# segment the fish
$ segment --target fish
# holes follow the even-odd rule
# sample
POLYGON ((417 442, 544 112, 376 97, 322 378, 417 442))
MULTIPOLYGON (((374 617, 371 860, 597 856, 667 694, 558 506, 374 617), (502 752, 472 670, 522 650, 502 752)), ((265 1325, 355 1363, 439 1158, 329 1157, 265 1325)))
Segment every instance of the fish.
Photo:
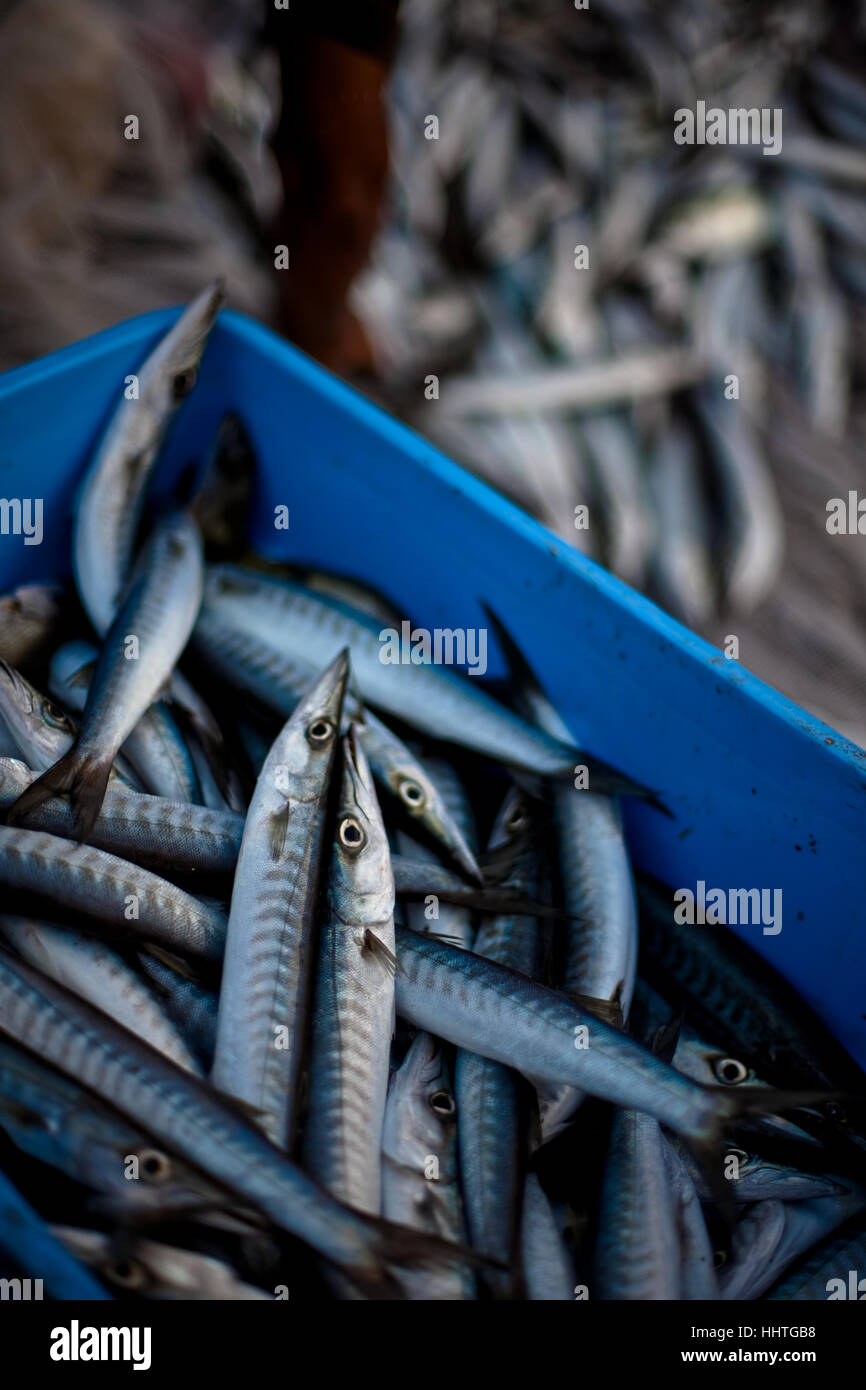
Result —
POLYGON ((115 856, 84 844, 71 848, 67 840, 41 831, 7 825, 0 827, 0 883, 40 902, 48 902, 64 913, 73 911, 108 927, 114 933, 130 932, 164 945, 175 952, 220 961, 225 943, 226 920, 221 911, 196 899, 167 880, 115 856))
MULTIPOLYGON (((77 726, 69 715, 37 690, 19 671, 0 660, 0 713, 14 745, 14 755, 22 759, 37 772, 47 771, 70 749, 77 734, 77 726)), ((121 755, 113 765, 111 775, 132 789, 140 786, 134 771, 121 755)))
POLYGON ((202 1213, 227 1207, 228 1195, 172 1153, 158 1148, 140 1126, 128 1121, 94 1095, 6 1040, 0 1040, 0 1128, 21 1152, 64 1173, 66 1177, 91 1189, 90 1205, 129 1224, 148 1223, 175 1214, 202 1213))
POLYGON ((770 1301, 813 1301, 819 1299, 862 1298, 860 1272, 866 1264, 866 1219, 860 1216, 818 1244, 793 1265, 778 1282, 764 1297, 770 1301), (851 1271, 856 1271, 854 1278, 855 1292, 851 1292, 851 1271))
MULTIPOLYGON (((285 655, 324 662, 332 659, 341 645, 350 645, 354 681, 363 700, 396 715, 433 738, 462 745, 496 760, 540 775, 572 775, 575 750, 547 737, 477 687, 444 668, 428 664, 398 663, 384 663, 378 625, 291 582, 226 565, 208 567, 202 612, 222 619, 285 655)), ((592 783, 601 791, 612 785, 626 792, 641 794, 635 784, 584 754, 592 783)))
POLYGON ((118 953, 106 944, 71 929, 3 913, 0 917, 0 934, 21 958, 88 1001, 142 1038, 177 1064, 195 1074, 201 1074, 201 1069, 179 1032, 162 1010, 155 995, 118 953))
POLYGON ((60 1225, 52 1227, 52 1232, 73 1255, 97 1273, 106 1285, 127 1292, 135 1292, 147 1299, 197 1301, 208 1300, 231 1301, 270 1301, 274 1295, 242 1280, 226 1262, 204 1254, 140 1237, 114 1239, 102 1232, 60 1225))
POLYGON ((382 1202, 382 1137, 388 1082, 391 1040, 394 1028, 394 979, 396 967, 394 940, 394 884, 386 835, 368 764, 353 727, 343 741, 343 766, 315 982, 309 1068, 310 1105, 303 1145, 304 1166, 327 1190, 359 1211, 378 1216, 382 1202))
POLYGON ((73 806, 78 839, 85 840, 98 816, 114 757, 165 684, 190 635, 200 604, 202 589, 202 557, 200 540, 192 522, 181 513, 160 522, 141 558, 135 576, 106 637, 92 681, 77 737, 72 748, 21 795, 9 818, 20 823, 32 809, 50 797, 67 793, 73 806))
POLYGON ((188 963, 152 946, 138 953, 138 962, 141 972, 152 984, 168 1016, 177 1026, 206 1073, 211 1069, 216 1046, 216 1033, 219 1001, 217 993, 189 974, 188 963))
POLYGON ((376 1221, 336 1201, 268 1141, 265 1136, 207 1084, 185 1072, 116 1023, 26 965, 0 951, 0 1032, 92 1091, 146 1131, 157 1144, 163 1144, 284 1231, 306 1241, 324 1259, 370 1293, 386 1296, 394 1289, 388 1265, 432 1258, 464 1260, 467 1253, 382 1221, 376 1221))
MULTIPOLYGON (((121 753, 133 769, 142 788, 151 793, 169 800, 200 805, 202 794, 196 767, 169 706, 160 701, 146 710, 122 746, 121 753)), ((98 650, 84 642, 74 642, 61 647, 52 658, 51 687, 56 696, 77 712, 83 712, 91 679, 98 659, 98 650)))
POLYGON ((681 1293, 680 1247, 675 1193, 668 1174, 664 1137, 656 1118, 630 1109, 618 1109, 614 1116, 600 1202, 594 1288, 599 1299, 622 1301, 679 1300, 681 1293))
POLYGON ((0 597, 0 658, 10 666, 17 668, 36 661, 55 633, 60 614, 61 587, 55 584, 25 584, 0 597))
MULTIPOLYGON (((110 782, 90 837, 92 846, 163 874, 174 872, 224 876, 233 873, 240 848, 244 817, 232 811, 219 811, 136 792, 118 781, 110 782)), ((30 827, 67 839, 76 839, 75 816, 67 801, 57 798, 44 802, 28 816, 30 827)), ((0 813, 10 809, 37 775, 19 759, 0 757, 0 813)))
MULTIPOLYGON (((379 785, 399 800, 405 813, 413 819, 476 881, 482 880, 478 864, 436 784, 423 764, 385 724, 363 707, 351 689, 346 692, 344 718, 355 723, 367 757, 379 785)), ((197 644, 206 661, 231 683, 259 698, 264 704, 286 717, 292 714, 304 690, 316 674, 315 667, 302 656, 287 657, 254 636, 203 611, 196 626, 197 644)))
POLYGON ((318 901, 330 781, 338 743, 344 695, 349 673, 348 653, 343 650, 304 695, 274 743, 260 772, 246 818, 233 886, 220 991, 215 1054, 210 1076, 213 1086, 256 1111, 263 1130, 277 1147, 288 1151, 293 1143, 315 941, 315 914, 318 901))
POLYGON ((225 295, 221 283, 213 282, 197 296, 137 370, 137 396, 125 391, 89 464, 76 503, 73 536, 73 563, 77 587, 84 607, 98 635, 103 638, 113 623, 133 565, 135 541, 146 489, 166 431, 179 406, 194 386, 207 339, 225 295))
POLYGON ((555 1085, 568 1084, 616 1104, 647 1113, 700 1149, 714 1140, 725 1122, 756 1109, 765 1112, 807 1102, 815 1093, 779 1093, 746 1087, 736 1092, 702 1087, 682 1076, 630 1038, 591 1015, 563 995, 494 962, 397 925, 396 930, 398 969, 396 979, 397 1013, 418 1028, 438 1029, 438 1035, 455 1045, 486 1056, 555 1085))
MULTIPOLYGON (((461 1047, 455 1061, 455 1096, 460 1115, 458 1143, 467 1226, 472 1245, 510 1272, 516 1261, 522 1181, 528 1138, 524 1083, 502 1062, 461 1047)), ((486 916, 479 925, 472 951, 531 978, 537 974, 542 956, 538 925, 534 917, 514 913, 486 916)), ((493 852, 507 847, 514 855, 508 882, 527 894, 536 887, 538 874, 537 853, 532 843, 519 850, 521 835, 531 834, 531 821, 520 790, 510 788, 491 831, 490 848, 493 852)), ((512 1275, 485 1273, 481 1276, 494 1294, 507 1296, 512 1275)))
MULTIPOLYGON (((460 1245, 466 1242, 465 1220, 460 1192, 457 1147, 457 1104, 440 1043, 428 1033, 418 1031, 399 1067, 391 1074, 384 1116, 382 1139, 382 1213, 386 1218, 417 1230, 431 1232, 460 1245)), ((442 1270, 428 1269, 401 1273, 401 1282, 408 1297, 417 1300, 458 1301, 475 1297, 473 1273, 466 1269, 442 1270)))
POLYGON ((575 1276, 573 1261, 558 1224, 551 1204, 535 1173, 527 1172, 524 1184, 520 1228, 520 1253, 526 1299, 530 1301, 572 1301, 574 1296, 575 1276))

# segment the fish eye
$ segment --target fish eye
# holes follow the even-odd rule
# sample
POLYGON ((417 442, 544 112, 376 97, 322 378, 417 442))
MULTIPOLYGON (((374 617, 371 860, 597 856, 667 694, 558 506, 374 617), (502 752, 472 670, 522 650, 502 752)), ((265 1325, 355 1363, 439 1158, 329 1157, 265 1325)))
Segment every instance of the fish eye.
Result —
POLYGON ((423 789, 416 781, 406 778, 401 781, 398 788, 400 797, 411 810, 419 810, 423 808, 426 802, 426 798, 423 789))
POLYGON ((113 1282, 127 1289, 140 1289, 148 1283, 147 1270, 138 1262, 130 1259, 118 1258, 107 1262, 104 1267, 104 1273, 113 1282))
POLYGON ((737 1059, 726 1057, 717 1059, 713 1065, 713 1070, 717 1079, 724 1084, 733 1086, 742 1083, 749 1075, 748 1069, 742 1062, 737 1059))
POLYGON ((172 1169, 171 1161, 167 1155, 157 1149, 144 1149, 139 1155, 139 1168, 142 1178, 151 1183, 160 1183, 165 1181, 170 1177, 172 1169))
POLYGON ((322 747, 331 741, 334 733, 334 726, 332 722, 322 717, 318 717, 309 724, 306 731, 307 740, 313 747, 322 747))
POLYGON ((44 700, 42 704, 42 713, 44 718, 49 724, 58 729, 67 730, 71 727, 70 722, 65 714, 48 700, 44 700))
POLYGON ((835 1101, 828 1101, 824 1108, 827 1117, 839 1123, 847 1124, 847 1114, 843 1106, 835 1101))
POLYGON ((727 1262, 727 1253, 723 1250, 716 1250, 713 1254, 714 1267, 718 1269, 722 1268, 727 1262))
POLYGON ((172 384, 172 395, 174 400, 178 401, 184 399, 191 391, 196 381, 196 373, 195 369, 188 369, 177 374, 174 378, 172 384))
POLYGON ((453 1116, 456 1112, 456 1102, 452 1094, 448 1091, 444 1089, 440 1089, 431 1095, 429 1101, 430 1106, 438 1115, 448 1117, 453 1116))
POLYGON ((358 820, 351 816, 345 816, 339 824, 339 839, 344 848, 353 853, 359 853, 366 842, 366 835, 358 820))

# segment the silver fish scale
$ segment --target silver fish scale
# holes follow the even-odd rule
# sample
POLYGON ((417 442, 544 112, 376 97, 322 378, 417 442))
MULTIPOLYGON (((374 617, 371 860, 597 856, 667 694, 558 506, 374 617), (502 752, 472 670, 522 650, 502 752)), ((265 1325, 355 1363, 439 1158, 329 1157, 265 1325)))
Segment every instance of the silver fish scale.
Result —
POLYGON ((283 651, 295 652, 303 646, 305 657, 319 665, 333 658, 339 646, 351 647, 354 676, 363 698, 375 707, 391 711, 433 737, 459 742, 499 761, 509 762, 537 773, 559 773, 572 766, 572 752, 445 667, 429 664, 383 664, 377 628, 361 615, 346 615, 330 600, 306 594, 300 587, 256 576, 256 583, 229 565, 210 568, 205 588, 204 613, 227 613, 253 633, 283 651))
POLYGON ((223 1025, 221 1040, 232 1030, 225 1045, 231 1055, 230 1063, 217 1054, 212 1083, 263 1111, 261 1126, 275 1144, 283 1147, 293 1119, 289 1104, 298 1067, 301 1042, 297 1013, 306 995, 306 975, 300 955, 304 945, 301 922, 309 907, 303 899, 311 877, 312 857, 309 842, 315 818, 315 808, 301 808, 310 813, 302 820, 299 816, 280 863, 264 871, 255 900, 244 959, 236 963, 227 951, 225 975, 227 987, 234 987, 247 1012, 246 1027, 237 1028, 232 1010, 236 1002, 234 993, 220 1007, 228 1007, 231 1022, 223 1025), (275 1044, 274 1026, 288 1027, 288 1047, 278 1048, 275 1044), (240 1091, 229 1078, 241 1075, 246 1079, 240 1091))
POLYGON ((400 968, 395 979, 399 1014, 415 1025, 433 1031, 451 1043, 521 1070, 531 1064, 532 1076, 554 1084, 568 1084, 624 1106, 640 1107, 677 1131, 693 1135, 711 1131, 724 1114, 728 1093, 712 1094, 684 1078, 617 1031, 602 1023, 566 998, 481 957, 448 947, 397 927, 396 935, 400 968), (574 1029, 586 1026, 590 1045, 580 1050, 574 1046, 574 1029))
POLYGON ((359 1218, 332 1200, 271 1145, 196 1081, 144 1046, 124 1030, 98 1018, 75 999, 39 980, 38 987, 27 969, 0 956, 0 1030, 80 1082, 216 1180, 255 1205, 283 1229, 309 1242, 325 1256, 349 1267, 375 1268, 374 1234, 359 1218))
POLYGON ((673 1190, 669 1182, 664 1153, 664 1138, 656 1120, 638 1111, 620 1110, 614 1119, 601 1205, 596 1274, 597 1296, 604 1299, 633 1300, 679 1299, 681 1290, 679 1238, 675 1220, 673 1190))
POLYGON ((220 959, 225 932, 224 915, 151 872, 88 845, 71 846, 67 840, 38 831, 0 825, 0 879, 8 887, 34 892, 109 924, 139 933, 178 951, 220 959), (127 918, 128 899, 133 899, 139 916, 127 918))
POLYGON ((289 1147, 293 1138, 298 1077, 305 1034, 305 1017, 313 953, 314 919, 327 799, 348 672, 347 658, 341 653, 301 700, 272 746, 261 771, 245 823, 229 918, 212 1079, 215 1085, 261 1111, 261 1126, 277 1147, 289 1147), (330 737, 315 747, 306 736, 315 722, 330 730, 330 737))
POLYGON ((314 1069, 310 1082, 316 1108, 311 1116, 307 1140, 308 1164, 323 1185, 351 1206, 375 1215, 381 1209, 381 1164, 379 1148, 381 1125, 376 1129, 375 1116, 384 1114, 391 1032, 381 1028, 383 964, 375 957, 363 963, 355 932, 340 922, 332 922, 325 930, 321 953, 320 980, 329 977, 328 1001, 318 995, 313 1044, 314 1069), (364 972, 374 972, 369 990, 365 989, 364 972))

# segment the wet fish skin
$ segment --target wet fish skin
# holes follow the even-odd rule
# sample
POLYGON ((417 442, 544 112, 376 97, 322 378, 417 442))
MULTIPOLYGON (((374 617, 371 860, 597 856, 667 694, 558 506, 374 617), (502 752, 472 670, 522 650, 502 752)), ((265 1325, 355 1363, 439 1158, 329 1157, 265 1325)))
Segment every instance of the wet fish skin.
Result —
POLYGON ((0 660, 0 714, 15 743, 18 754, 36 771, 41 773, 51 767, 68 750, 75 738, 76 726, 66 713, 43 695, 18 671, 4 660, 0 660))
POLYGON ((46 975, 74 992, 135 1033, 180 1066, 199 1076, 202 1072, 180 1034, 163 1012, 154 994, 117 952, 104 943, 72 929, 3 913, 0 917, 0 934, 19 956, 46 975))
POLYGON ((521 1218, 521 1259, 526 1299, 530 1301, 572 1301, 574 1296, 575 1274, 572 1260, 556 1221, 550 1202, 534 1172, 528 1172, 525 1177, 521 1218))
MULTIPOLYGON (((392 1073, 385 1110, 382 1141, 382 1213, 389 1219, 418 1230, 431 1232, 464 1245, 466 1236, 459 1186, 456 1142, 457 1108, 440 1044, 430 1034, 418 1032, 398 1069, 392 1073)), ((406 1271, 400 1278, 409 1299, 455 1301, 473 1297, 474 1283, 469 1270, 406 1271)))
MULTIPOLYGON (((110 783, 90 837, 92 846, 160 873, 180 871, 223 876, 234 871, 242 837, 243 817, 232 811, 221 812, 132 791, 118 780, 110 783)), ((42 830, 65 839, 76 839, 74 812, 65 800, 55 798, 42 804, 28 815, 29 828, 42 830)), ((36 776, 18 759, 0 758, 0 813, 10 809, 36 776)))
POLYGON ((26 965, 0 952, 0 1031, 102 1098, 173 1151, 246 1204, 252 1206, 289 1234, 298 1236, 366 1289, 381 1296, 393 1288, 387 1262, 414 1261, 430 1253, 444 1259, 449 1247, 433 1246, 401 1228, 369 1219, 334 1200, 275 1148, 210 1087, 180 1069, 115 1023, 26 965))
POLYGON ((70 1252, 100 1275, 107 1285, 151 1299, 177 1299, 187 1301, 215 1300, 222 1301, 272 1301, 272 1295, 240 1279, 227 1263, 216 1258, 141 1237, 122 1238, 116 1245, 111 1236, 101 1232, 54 1225, 52 1232, 70 1252))
POLYGON ((310 1106, 304 1143, 305 1166, 330 1192, 359 1210, 378 1215, 382 1199, 381 1148, 394 1018, 394 884, 387 837, 373 787, 372 776, 353 727, 343 744, 343 769, 328 884, 328 904, 321 930, 315 985, 309 1072, 310 1106))
POLYGON ((347 652, 341 652, 301 699, 268 754, 247 813, 232 894, 220 995, 212 1085, 257 1110, 261 1127, 277 1147, 289 1149, 294 1135, 298 1086, 314 956, 314 934, 329 787, 336 752, 349 667, 347 652))
POLYGON ((862 1216, 818 1244, 798 1261, 764 1297, 769 1301, 812 1301, 832 1297, 828 1288, 831 1280, 841 1280, 845 1291, 844 1298, 849 1296, 849 1271, 861 1271, 866 1265, 866 1222, 862 1216))
POLYGON ((31 809, 50 796, 68 792, 75 811, 79 838, 85 840, 98 814, 114 757, 167 681, 191 633, 200 604, 202 589, 202 556, 200 539, 192 522, 182 513, 167 517, 157 527, 144 553, 125 597, 108 632, 96 667, 76 742, 67 754, 24 793, 10 818, 21 821, 31 809), (127 644, 132 635, 139 644, 131 655, 127 644))
MULTIPOLYGON (((413 817, 471 877, 480 881, 481 874, 465 835, 445 802, 435 779, 397 736, 360 703, 353 691, 348 689, 344 705, 344 722, 353 721, 378 784, 399 799, 404 814, 413 817)), ((302 656, 287 656, 253 635, 203 610, 196 627, 197 646, 207 662, 231 683, 252 694, 288 719, 315 674, 315 667, 302 656)))
POLYGON ((216 1031, 218 1011, 218 996, 179 967, 185 966, 183 961, 172 962, 152 949, 138 953, 139 967, 161 998, 166 1012, 180 1030, 205 1071, 209 1072, 212 1065, 216 1044, 216 1031))
POLYGON ((600 1204, 595 1283, 597 1298, 619 1300, 678 1300, 681 1295, 680 1252, 673 1191, 668 1174, 665 1155, 665 1141, 658 1123, 652 1116, 622 1108, 614 1115, 600 1204))
POLYGON ((419 1028, 434 1029, 447 1041, 521 1070, 530 1058, 532 1074, 554 1084, 569 1084, 625 1107, 644 1111, 696 1143, 708 1142, 727 1118, 759 1103, 747 1091, 715 1093, 686 1079, 630 1039, 589 1014, 567 998, 493 962, 398 926, 396 932, 399 968, 396 978, 397 1013, 419 1028), (588 1047, 575 1047, 575 1029, 587 1028, 588 1047))
POLYGON ((134 542, 146 488, 166 430, 180 403, 193 386, 208 335, 225 296, 221 284, 214 283, 200 293, 138 369, 138 399, 121 399, 89 466, 77 500, 73 542, 73 562, 79 595, 97 633, 103 637, 113 622, 132 564, 134 542))
MULTIPOLYGON (((127 759, 137 774, 143 788, 149 793, 174 801, 196 804, 201 802, 201 790, 195 766, 168 705, 159 701, 146 710, 122 746, 122 756, 127 759)), ((99 654, 98 649, 87 643, 75 641, 62 647, 52 657, 50 684, 53 692, 70 708, 80 713, 86 706, 87 695, 99 654)))
POLYGON ((6 886, 54 902, 65 912, 79 912, 117 931, 128 930, 165 945, 171 950, 213 960, 221 959, 225 936, 225 919, 221 913, 149 871, 86 844, 71 849, 67 841, 40 831, 6 825, 0 827, 0 881, 6 886))
POLYGON ((540 775, 571 772, 574 752, 534 730, 505 707, 445 668, 429 665, 384 664, 378 627, 363 616, 288 581, 226 565, 209 567, 205 585, 204 614, 223 619, 288 656, 325 663, 345 644, 350 646, 354 677, 363 700, 401 717, 432 737, 454 742, 540 775))
POLYGON ((144 1131, 62 1074, 0 1038, 0 1127, 19 1150, 92 1189, 103 1209, 133 1221, 179 1212, 221 1207, 227 1203, 227 1194, 170 1152, 158 1149, 144 1131), (131 1159, 137 1162, 138 1181, 127 1179, 131 1159))

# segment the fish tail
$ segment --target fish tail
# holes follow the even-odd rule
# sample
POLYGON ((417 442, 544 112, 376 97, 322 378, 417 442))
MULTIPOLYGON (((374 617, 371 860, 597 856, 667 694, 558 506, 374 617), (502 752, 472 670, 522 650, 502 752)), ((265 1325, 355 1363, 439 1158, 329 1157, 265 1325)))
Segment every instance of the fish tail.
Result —
POLYGON ((731 1182, 723 1175, 724 1134, 739 1120, 758 1114, 774 1114, 806 1106, 813 1106, 829 1099, 826 1091, 790 1091, 765 1087, 744 1087, 734 1091, 725 1091, 713 1086, 705 1086, 704 1091, 711 1103, 702 1124, 681 1136, 693 1155, 711 1191, 721 1217, 732 1227, 734 1223, 736 1207, 731 1182))
POLYGON ((369 1297, 391 1299, 404 1297, 395 1268, 442 1267, 480 1267, 501 1269, 499 1263, 466 1246, 377 1217, 364 1216, 363 1220, 369 1236, 368 1254, 373 1258, 365 1261, 363 1267, 344 1267, 343 1272, 369 1297))
POLYGON ((76 838, 82 843, 88 839, 101 809, 112 767, 112 760, 81 752, 74 746, 25 790, 12 807, 7 818, 9 824, 25 824, 28 817, 46 801, 56 797, 66 798, 71 804, 76 838))

